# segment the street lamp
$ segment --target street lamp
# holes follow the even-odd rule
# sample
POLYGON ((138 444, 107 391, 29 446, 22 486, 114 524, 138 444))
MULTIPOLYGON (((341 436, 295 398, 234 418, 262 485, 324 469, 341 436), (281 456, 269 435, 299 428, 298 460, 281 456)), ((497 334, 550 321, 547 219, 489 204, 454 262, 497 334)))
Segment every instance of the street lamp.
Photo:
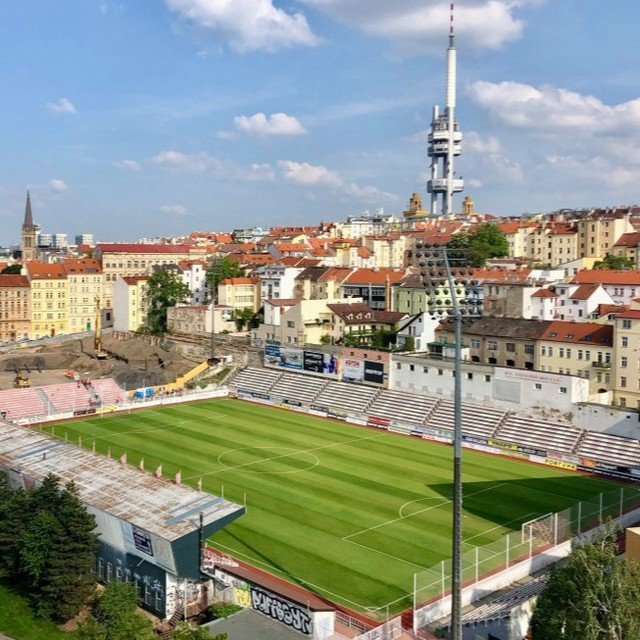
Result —
POLYGON ((453 499, 452 567, 451 586, 451 640, 462 640, 461 601, 462 577, 461 557, 462 535, 462 435, 461 414, 462 324, 463 320, 481 316, 482 310, 479 282, 473 279, 473 271, 468 268, 465 260, 453 259, 449 257, 446 245, 431 244, 418 242, 416 246, 416 252, 427 299, 427 312, 434 318, 454 323, 455 328, 454 349, 454 429, 453 448, 454 452, 453 469, 454 494, 453 499), (452 263, 458 264, 452 267, 452 263))

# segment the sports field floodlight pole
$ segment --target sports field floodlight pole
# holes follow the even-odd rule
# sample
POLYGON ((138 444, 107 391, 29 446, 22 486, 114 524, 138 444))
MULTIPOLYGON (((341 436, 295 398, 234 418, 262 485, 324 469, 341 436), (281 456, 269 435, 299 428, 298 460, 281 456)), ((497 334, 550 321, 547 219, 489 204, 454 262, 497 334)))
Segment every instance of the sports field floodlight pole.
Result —
POLYGON ((446 245, 437 245, 417 242, 416 253, 426 293, 428 312, 431 317, 454 323, 455 328, 454 361, 454 398, 453 481, 454 487, 453 508, 452 561, 451 592, 451 640, 462 640, 461 601, 462 579, 461 555, 462 537, 462 508, 463 504, 462 483, 462 442, 461 407, 462 331, 462 322, 464 318, 479 317, 482 310, 478 281, 470 279, 474 272, 461 266, 452 271, 446 245))

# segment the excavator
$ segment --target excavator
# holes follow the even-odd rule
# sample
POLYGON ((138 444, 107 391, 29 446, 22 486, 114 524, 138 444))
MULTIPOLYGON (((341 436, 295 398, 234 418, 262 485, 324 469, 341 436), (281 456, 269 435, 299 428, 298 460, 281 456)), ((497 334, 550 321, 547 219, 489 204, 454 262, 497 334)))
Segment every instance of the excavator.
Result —
POLYGON ((100 296, 95 296, 96 307, 95 324, 94 347, 94 354, 97 360, 104 360, 109 357, 108 353, 102 348, 101 329, 101 319, 100 296))
MULTIPOLYGON (((15 372, 14 385, 15 388, 29 388, 31 385, 30 377, 21 369, 15 368, 15 372)), ((28 367, 27 370, 28 373, 28 367)))

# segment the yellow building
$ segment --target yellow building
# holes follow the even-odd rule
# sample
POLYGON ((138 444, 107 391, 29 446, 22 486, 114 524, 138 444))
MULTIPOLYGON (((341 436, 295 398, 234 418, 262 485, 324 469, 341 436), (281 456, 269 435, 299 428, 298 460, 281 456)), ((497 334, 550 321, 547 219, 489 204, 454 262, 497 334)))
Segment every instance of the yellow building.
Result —
POLYGON ((614 402, 622 406, 640 409, 640 358, 638 350, 640 343, 640 310, 634 309, 618 314, 615 318, 615 346, 612 371, 614 395, 614 402))
POLYGON ((591 214, 577 223, 579 236, 578 257, 597 258, 604 258, 612 249, 618 240, 623 234, 633 232, 634 228, 626 214, 613 211, 609 212, 602 211, 591 214))
POLYGON ((578 376, 589 380, 589 395, 605 393, 612 389, 611 373, 613 348, 613 326, 582 322, 551 321, 537 342, 539 370, 547 372, 578 376))
POLYGON ((26 275, 30 284, 31 336, 34 339, 68 333, 68 284, 66 271, 62 263, 45 263, 37 261, 26 262, 26 275))
POLYGON ((189 245, 147 244, 135 243, 98 243, 93 256, 101 262, 104 276, 103 297, 103 308, 113 308, 114 286, 119 277, 150 275, 154 266, 178 264, 180 261, 205 258, 207 254, 207 248, 189 245))
POLYGON ((92 258, 81 258, 79 259, 66 259, 62 261, 67 275, 67 282, 69 298, 68 316, 68 333, 75 333, 95 330, 96 298, 102 298, 102 270, 99 260, 92 258))
POLYGON ((28 278, 24 275, 2 274, 0 278, 0 343, 8 343, 29 338, 31 322, 30 311, 30 288, 28 278))
POLYGON ((114 286, 113 303, 114 329, 118 331, 136 331, 145 323, 147 314, 147 288, 149 276, 127 276, 118 278, 114 286))
POLYGON ((253 312, 257 312, 260 306, 260 282, 259 278, 238 277, 225 279, 219 282, 218 287, 218 297, 217 304, 229 307, 235 310, 240 310, 250 308, 253 312))

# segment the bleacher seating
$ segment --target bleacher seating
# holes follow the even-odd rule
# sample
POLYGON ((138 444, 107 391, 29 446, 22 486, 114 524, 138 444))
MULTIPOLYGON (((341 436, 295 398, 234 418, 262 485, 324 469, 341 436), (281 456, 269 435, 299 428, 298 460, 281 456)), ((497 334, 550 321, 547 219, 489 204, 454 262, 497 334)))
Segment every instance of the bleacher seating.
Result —
POLYGON ((320 378, 309 376, 304 376, 286 372, 282 376, 270 390, 270 394, 276 396, 304 403, 312 403, 327 384, 327 380, 320 378))
POLYGON ((243 389, 268 394, 271 388, 282 376, 282 372, 265 368, 255 368, 249 367, 240 371, 231 384, 238 389, 243 389))
POLYGON ((362 414, 368 414, 368 408, 379 392, 378 389, 352 383, 346 383, 335 381, 331 381, 322 391, 316 399, 315 404, 325 407, 342 409, 351 412, 362 414))
POLYGON ((90 405, 90 395, 84 385, 74 382, 54 384, 39 388, 45 394, 49 401, 50 413, 63 413, 81 409, 87 409, 90 405))
MULTIPOLYGON (((491 438, 507 414, 506 410, 486 406, 463 403, 461 419, 463 434, 484 438, 491 438)), ((450 430, 454 430, 454 401, 446 399, 442 399, 425 423, 428 427, 450 430)))
POLYGON ((91 380, 91 386, 103 405, 114 404, 118 404, 127 400, 127 393, 111 378, 99 378, 101 379, 91 380))
POLYGON ((383 418, 404 420, 408 423, 421 424, 431 413, 437 402, 435 398, 400 391, 390 390, 382 390, 371 405, 368 410, 369 415, 383 418))
POLYGON ((553 451, 563 453, 572 453, 583 430, 563 424, 539 420, 525 416, 512 414, 505 421, 496 434, 496 438, 500 440, 515 443, 543 451, 553 451))
POLYGON ((634 465, 640 466, 640 441, 635 439, 629 438, 597 432, 585 432, 578 445, 576 451, 578 455, 621 466, 634 465))
POLYGON ((0 390, 0 411, 5 411, 7 419, 12 420, 29 417, 46 416, 49 412, 43 399, 36 388, 24 388, 20 389, 14 389, 0 390))

